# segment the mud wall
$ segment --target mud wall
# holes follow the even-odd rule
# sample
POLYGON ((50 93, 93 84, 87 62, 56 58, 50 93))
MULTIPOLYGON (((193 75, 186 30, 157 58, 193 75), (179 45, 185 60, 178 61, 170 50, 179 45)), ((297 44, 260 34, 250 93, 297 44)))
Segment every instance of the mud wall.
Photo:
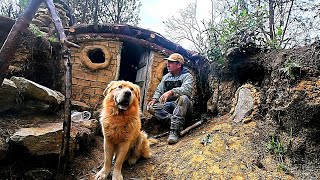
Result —
POLYGON ((166 66, 165 61, 163 61, 164 56, 158 53, 153 52, 151 56, 152 60, 153 58, 151 66, 148 68, 152 68, 148 71, 151 72, 150 78, 151 77, 148 85, 148 89, 147 96, 146 98, 148 103, 151 99, 155 91, 163 76, 163 71, 166 66))
POLYGON ((72 60, 73 64, 72 77, 72 86, 73 90, 72 95, 72 99, 83 102, 87 104, 91 107, 95 109, 100 105, 103 99, 103 92, 109 82, 113 80, 117 79, 120 62, 120 57, 122 45, 122 42, 113 40, 105 40, 103 41, 85 41, 79 42, 81 49, 72 49, 72 60), (99 56, 103 55, 105 59, 103 60, 94 57, 95 52, 99 56))
MULTIPOLYGON (((30 32, 28 31, 23 34, 21 42, 16 52, 14 57, 11 61, 5 78, 9 78, 13 76, 20 76, 38 83, 44 86, 57 90, 61 91, 61 72, 63 72, 59 64, 61 59, 59 54, 60 46, 56 47, 52 45, 45 39, 41 37, 37 37, 30 32)), ((0 22, 1 26, 0 31, 0 48, 6 39, 9 32, 14 21, 0 16, 0 22)))

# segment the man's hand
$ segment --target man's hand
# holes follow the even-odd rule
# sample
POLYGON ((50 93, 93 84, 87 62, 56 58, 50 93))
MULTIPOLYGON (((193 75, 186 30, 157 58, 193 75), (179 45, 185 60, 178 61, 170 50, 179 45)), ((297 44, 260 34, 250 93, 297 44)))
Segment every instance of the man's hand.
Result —
POLYGON ((159 98, 160 103, 165 103, 169 97, 173 95, 173 92, 174 91, 170 90, 166 92, 159 98))
POLYGON ((148 112, 149 110, 154 103, 155 105, 156 99, 152 99, 148 104, 147 107, 148 112))

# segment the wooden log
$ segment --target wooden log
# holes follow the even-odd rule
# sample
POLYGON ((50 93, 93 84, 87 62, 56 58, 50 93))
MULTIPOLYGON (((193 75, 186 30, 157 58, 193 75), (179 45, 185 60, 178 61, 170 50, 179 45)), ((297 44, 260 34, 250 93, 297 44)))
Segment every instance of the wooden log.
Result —
POLYGON ((190 131, 195 128, 199 126, 203 123, 203 120, 201 120, 188 127, 180 132, 180 136, 183 136, 190 131))
MULTIPOLYGON (((199 121, 190 126, 186 128, 180 132, 180 136, 184 136, 185 135, 190 131, 195 128, 199 126, 203 123, 203 120, 202 120, 200 121, 199 121)), ((169 134, 169 131, 165 132, 151 137, 157 139, 165 136, 169 134)))

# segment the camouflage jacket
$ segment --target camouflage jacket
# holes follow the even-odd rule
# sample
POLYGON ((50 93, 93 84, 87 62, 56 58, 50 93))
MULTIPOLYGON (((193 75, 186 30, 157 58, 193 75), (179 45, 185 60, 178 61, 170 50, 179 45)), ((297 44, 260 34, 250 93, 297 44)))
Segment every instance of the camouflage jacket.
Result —
POLYGON ((167 91, 171 89, 173 91, 174 95, 174 96, 178 96, 185 95, 189 97, 190 98, 192 94, 193 82, 193 77, 189 71, 190 70, 185 67, 182 68, 181 74, 175 77, 170 72, 165 75, 164 75, 155 92, 152 98, 153 99, 159 100, 160 96, 167 91))

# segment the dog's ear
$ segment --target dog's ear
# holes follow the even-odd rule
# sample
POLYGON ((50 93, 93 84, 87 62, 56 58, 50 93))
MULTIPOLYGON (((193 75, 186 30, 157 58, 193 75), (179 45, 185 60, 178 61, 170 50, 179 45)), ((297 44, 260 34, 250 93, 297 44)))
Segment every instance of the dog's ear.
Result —
POLYGON ((116 81, 111 81, 107 86, 103 93, 103 96, 106 96, 109 92, 108 91, 114 83, 116 81))
POLYGON ((139 86, 135 84, 134 83, 133 89, 134 87, 134 91, 136 96, 140 103, 140 86, 139 86))

